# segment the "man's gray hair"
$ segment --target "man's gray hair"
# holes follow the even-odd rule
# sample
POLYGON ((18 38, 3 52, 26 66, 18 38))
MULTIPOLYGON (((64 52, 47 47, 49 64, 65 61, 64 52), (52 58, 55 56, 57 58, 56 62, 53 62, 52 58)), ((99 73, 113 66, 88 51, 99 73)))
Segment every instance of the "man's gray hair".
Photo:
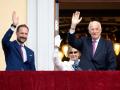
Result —
POLYGON ((101 23, 98 21, 90 21, 89 26, 88 24, 88 29, 89 31, 91 26, 94 22, 95 23, 99 26, 100 30, 102 30, 101 23))

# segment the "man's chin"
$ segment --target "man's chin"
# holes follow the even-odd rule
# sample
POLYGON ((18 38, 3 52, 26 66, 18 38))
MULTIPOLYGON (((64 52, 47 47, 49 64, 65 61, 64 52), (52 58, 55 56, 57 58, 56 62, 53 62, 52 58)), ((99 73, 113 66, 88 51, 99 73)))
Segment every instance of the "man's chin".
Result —
POLYGON ((21 41, 21 43, 25 43, 27 41, 21 41))
POLYGON ((24 44, 26 42, 24 41, 18 41, 22 44, 24 44))
POLYGON ((98 37, 91 37, 94 39, 98 39, 98 37))

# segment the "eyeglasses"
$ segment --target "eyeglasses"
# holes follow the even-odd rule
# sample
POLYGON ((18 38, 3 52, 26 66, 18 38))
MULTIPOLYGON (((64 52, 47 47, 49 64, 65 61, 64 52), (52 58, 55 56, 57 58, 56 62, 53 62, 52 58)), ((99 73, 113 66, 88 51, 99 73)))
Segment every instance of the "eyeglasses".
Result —
POLYGON ((69 52, 69 54, 73 54, 74 53, 75 54, 79 52, 77 51, 73 51, 69 52))

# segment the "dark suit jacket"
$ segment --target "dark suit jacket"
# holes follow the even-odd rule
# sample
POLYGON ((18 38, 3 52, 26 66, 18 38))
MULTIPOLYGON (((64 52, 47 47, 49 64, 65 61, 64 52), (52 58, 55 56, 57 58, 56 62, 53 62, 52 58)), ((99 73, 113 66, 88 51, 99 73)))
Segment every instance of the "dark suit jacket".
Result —
POLYGON ((92 41, 91 37, 82 37, 79 39, 75 39, 75 35, 73 34, 68 33, 68 40, 69 44, 79 50, 80 50, 81 54, 82 54, 80 58, 81 61, 80 62, 78 67, 80 67, 84 70, 112 70, 116 69, 116 61, 115 54, 113 49, 112 42, 110 40, 106 40, 102 38, 99 39, 101 40, 99 40, 97 48, 95 53, 93 57, 92 52, 92 41))
POLYGON ((25 46, 25 48, 27 55, 27 61, 25 62, 24 63, 21 55, 20 52, 20 46, 17 42, 16 40, 11 42, 10 39, 13 33, 13 32, 10 28, 6 33, 2 40, 2 46, 4 51, 6 64, 6 70, 35 70, 34 56, 34 52, 32 50, 25 46))

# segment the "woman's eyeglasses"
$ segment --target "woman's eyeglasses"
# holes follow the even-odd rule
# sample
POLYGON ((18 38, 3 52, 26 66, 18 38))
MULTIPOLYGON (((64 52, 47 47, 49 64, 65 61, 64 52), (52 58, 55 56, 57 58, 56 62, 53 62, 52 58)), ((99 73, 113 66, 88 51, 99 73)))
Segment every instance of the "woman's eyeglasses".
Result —
POLYGON ((69 52, 69 54, 75 54, 79 52, 77 51, 73 51, 69 52))

